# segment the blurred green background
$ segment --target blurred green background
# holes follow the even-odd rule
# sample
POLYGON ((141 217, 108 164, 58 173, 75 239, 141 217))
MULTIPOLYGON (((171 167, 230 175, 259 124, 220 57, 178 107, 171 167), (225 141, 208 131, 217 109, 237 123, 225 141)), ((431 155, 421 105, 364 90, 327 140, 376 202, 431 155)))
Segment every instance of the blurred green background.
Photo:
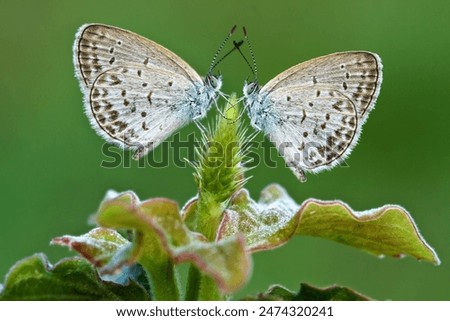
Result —
MULTIPOLYGON (((14 1, 0 1, 0 20, 1 66, 0 89, 1 115, 0 138, 2 150, 0 161, 1 199, 0 274, 2 278, 15 261, 36 252, 46 252, 53 263, 62 256, 73 255, 65 249, 49 246, 50 238, 65 234, 80 234, 88 231, 87 217, 93 213, 107 190, 134 190, 142 199, 159 196, 175 199, 181 205, 196 193, 191 168, 168 167, 160 169, 131 167, 110 169, 101 168, 103 140, 91 129, 83 110, 82 99, 72 62, 72 45, 77 27, 88 22, 106 23, 133 31, 154 40, 177 53, 201 74, 205 73, 216 49, 233 24, 247 27, 257 59, 260 82, 264 83, 290 66, 314 57, 340 51, 363 49, 378 53, 384 60, 384 81, 377 105, 365 126, 360 142, 347 161, 348 166, 308 177, 307 184, 300 184, 284 165, 274 169, 261 165, 249 173, 254 176, 247 185, 254 198, 268 183, 279 182, 299 203, 309 197, 326 200, 341 199, 358 211, 389 204, 399 204, 409 210, 425 238, 437 252, 443 263, 438 267, 410 259, 377 258, 354 249, 322 239, 298 237, 283 247, 273 251, 254 254, 254 276, 236 297, 264 290, 272 283, 279 283, 295 290, 301 281, 320 286, 336 284, 351 287, 376 299, 409 300, 450 300, 450 263, 449 163, 450 75, 450 3, 446 0, 436 1, 244 1, 240 0, 210 1, 21 1, 14 1)), ((225 75, 224 92, 241 94, 243 81, 250 73, 239 55, 233 55, 219 67, 225 75)), ((182 137, 197 129, 192 124, 181 131, 182 137)))

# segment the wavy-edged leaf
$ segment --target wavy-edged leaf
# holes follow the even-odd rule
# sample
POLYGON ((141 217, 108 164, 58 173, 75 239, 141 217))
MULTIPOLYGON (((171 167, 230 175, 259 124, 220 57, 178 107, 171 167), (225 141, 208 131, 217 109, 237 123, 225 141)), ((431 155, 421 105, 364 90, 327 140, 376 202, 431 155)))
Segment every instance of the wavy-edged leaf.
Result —
POLYGON ((54 238, 51 243, 54 244, 67 246, 81 254, 85 258, 100 270, 109 264, 113 261, 116 261, 115 268, 118 269, 129 260, 129 255, 124 255, 125 262, 120 262, 121 260, 117 258, 118 253, 125 253, 124 249, 129 248, 131 243, 121 235, 113 229, 103 228, 95 228, 86 234, 79 236, 73 236, 67 235, 54 238))
POLYGON ((245 239, 240 235, 234 236, 214 243, 194 242, 189 245, 174 250, 173 255, 178 263, 189 262, 193 263, 204 273, 212 278, 224 293, 232 293, 244 285, 250 276, 252 268, 251 260, 245 248, 245 239))
POLYGON ((284 244, 295 234, 321 237, 355 247, 376 255, 384 255, 398 257, 409 255, 421 260, 439 264, 439 259, 434 251, 426 242, 420 234, 413 220, 407 211, 400 206, 388 205, 372 210, 360 212, 354 211, 345 203, 338 201, 325 202, 312 199, 306 200, 301 206, 297 205, 279 185, 273 184, 264 189, 259 202, 252 200, 245 189, 240 190, 233 198, 229 207, 225 212, 223 220, 218 233, 218 240, 241 232, 245 235, 249 250, 254 251, 271 249, 284 244))
POLYGON ((440 261, 436 253, 427 243, 420 234, 414 221, 410 215, 404 208, 394 205, 387 205, 367 211, 354 211, 345 203, 338 201, 330 201, 326 202, 311 199, 304 202, 299 210, 300 220, 296 233, 300 235, 316 236, 332 240, 361 249, 375 255, 382 256, 402 257, 408 255, 420 260, 427 261, 439 265, 440 261))
POLYGON ((262 193, 261 201, 258 203, 251 199, 247 189, 241 189, 231 200, 230 206, 225 210, 222 223, 219 229, 217 238, 219 239, 240 233, 245 235, 247 245, 250 251, 268 250, 284 244, 291 238, 295 231, 298 219, 294 214, 298 209, 298 205, 285 193, 282 188, 272 189, 273 193, 266 189, 262 193))
POLYGON ((249 301, 293 301, 296 295, 296 293, 280 285, 272 285, 267 291, 263 293, 259 293, 256 295, 252 295, 242 298, 242 300, 249 301))
POLYGON ((325 288, 318 288, 302 282, 299 292, 296 293, 279 285, 272 285, 266 292, 257 294, 256 296, 251 296, 245 297, 242 299, 252 301, 256 300, 261 301, 261 300, 268 301, 364 301, 371 300, 370 298, 359 293, 349 288, 335 285, 325 288))
POLYGON ((292 300, 299 301, 367 301, 372 299, 353 290, 349 288, 335 285, 325 288, 319 288, 312 286, 308 284, 302 283, 300 290, 295 296, 292 300))
POLYGON ((149 272, 152 283, 152 291, 158 293, 158 283, 160 283, 163 298, 165 297, 168 285, 176 283, 175 276, 172 272, 171 265, 177 263, 190 262, 216 282, 223 293, 230 293, 235 291, 243 285, 249 277, 251 269, 250 255, 246 252, 244 239, 240 236, 231 236, 218 242, 207 242, 203 236, 190 231, 183 221, 176 203, 170 200, 162 198, 156 198, 141 202, 133 192, 125 192, 105 199, 101 205, 96 217, 98 224, 107 228, 95 230, 83 236, 77 237, 66 236, 55 239, 58 244, 68 245, 77 250, 81 249, 80 254, 95 258, 94 262, 101 262, 102 272, 108 271, 113 272, 124 263, 128 265, 138 262, 149 272), (117 232, 112 232, 108 229, 123 229, 135 231, 135 239, 131 242, 120 237, 117 232))
POLYGON ((4 287, 0 295, 0 300, 118 300, 148 300, 149 296, 144 288, 130 279, 127 284, 123 285, 112 282, 101 280, 94 268, 85 260, 81 258, 73 258, 61 260, 53 266, 48 261, 44 254, 36 254, 19 261, 12 267, 6 277, 4 287))

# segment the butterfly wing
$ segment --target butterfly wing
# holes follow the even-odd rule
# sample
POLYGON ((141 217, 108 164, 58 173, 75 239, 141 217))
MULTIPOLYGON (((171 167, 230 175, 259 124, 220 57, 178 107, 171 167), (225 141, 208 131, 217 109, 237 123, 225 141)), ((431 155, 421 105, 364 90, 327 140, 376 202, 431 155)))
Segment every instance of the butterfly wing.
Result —
POLYGON ((130 65, 126 67, 119 67, 111 69, 100 74, 94 82, 86 100, 88 111, 94 117, 90 117, 91 123, 98 133, 108 141, 137 151, 136 158, 140 158, 179 128, 187 124, 192 118, 187 106, 190 105, 189 97, 196 95, 196 90, 191 81, 184 77, 169 71, 152 66, 143 67, 130 65))
POLYGON ((281 87, 270 94, 267 98, 268 105, 275 106, 267 113, 265 122, 264 131, 275 145, 289 166, 299 178, 303 180, 303 171, 319 172, 324 169, 333 167, 346 157, 355 143, 357 138, 358 119, 356 109, 353 103, 338 91, 322 89, 324 95, 317 97, 315 89, 296 86, 281 87))
POLYGON ((381 79, 381 61, 377 55, 366 52, 346 52, 333 54, 308 61, 295 66, 283 72, 267 83, 259 92, 256 98, 250 100, 254 103, 248 107, 256 109, 250 112, 252 118, 252 122, 258 125, 275 145, 288 164, 300 180, 305 181, 304 171, 319 172, 325 169, 329 169, 338 164, 346 158, 356 144, 363 124, 374 105, 380 89, 381 79))
POLYGON ((380 91, 382 79, 382 66, 380 57, 376 54, 370 52, 360 51, 346 52, 336 53, 316 58, 299 64, 290 68, 278 75, 270 81, 261 89, 261 93, 268 93, 276 90, 281 87, 296 86, 315 88, 319 96, 322 89, 336 90, 346 96, 355 106, 357 112, 360 126, 364 123, 369 113, 374 106, 380 91))
POLYGON ((74 56, 74 64, 76 67, 76 74, 79 79, 81 84, 87 87, 91 86, 99 74, 105 71, 116 67, 125 66, 131 63, 144 66, 151 65, 183 75, 195 83, 203 83, 201 78, 192 67, 189 66, 185 61, 169 50, 162 46, 148 39, 129 31, 115 27, 99 24, 87 24, 80 27, 79 31, 77 32, 73 48, 74 56))
POLYGON ((97 133, 108 141, 137 151, 134 157, 138 158, 144 155, 172 133, 189 122, 193 117, 202 116, 203 110, 209 106, 210 87, 206 88, 202 79, 186 62, 164 47, 150 40, 131 32, 115 27, 97 24, 89 24, 81 27, 77 33, 74 45, 74 62, 77 76, 80 82, 80 86, 85 97, 85 107, 86 113, 97 133))

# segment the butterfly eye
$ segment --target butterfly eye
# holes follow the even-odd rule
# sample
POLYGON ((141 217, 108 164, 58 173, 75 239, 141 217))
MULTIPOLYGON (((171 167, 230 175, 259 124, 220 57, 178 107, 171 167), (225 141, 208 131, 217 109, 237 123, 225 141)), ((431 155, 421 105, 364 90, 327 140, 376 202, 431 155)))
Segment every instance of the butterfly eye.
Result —
POLYGON ((247 96, 248 95, 252 94, 258 91, 259 87, 256 81, 253 81, 249 83, 245 83, 244 88, 244 92, 247 96))
POLYGON ((215 87, 216 83, 216 81, 214 77, 215 76, 209 75, 206 78, 206 83, 212 87, 215 87))
POLYGON ((206 83, 214 89, 220 89, 221 85, 221 78, 220 74, 219 76, 212 75, 208 75, 206 78, 206 83))

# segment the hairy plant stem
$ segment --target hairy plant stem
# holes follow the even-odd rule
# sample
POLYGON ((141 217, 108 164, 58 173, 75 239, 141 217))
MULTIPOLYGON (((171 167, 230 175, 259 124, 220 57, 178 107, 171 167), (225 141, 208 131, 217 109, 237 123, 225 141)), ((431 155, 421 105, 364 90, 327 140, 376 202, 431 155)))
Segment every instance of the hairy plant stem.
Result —
MULTIPOLYGON (((244 132, 241 128, 238 117, 239 113, 236 96, 232 96, 226 106, 224 115, 218 117, 214 129, 209 129, 202 133, 203 144, 201 148, 196 151, 200 161, 196 165, 195 177, 198 188, 198 201, 197 212, 194 220, 195 230, 205 236, 211 242, 215 241, 218 228, 221 222, 223 213, 232 195, 243 186, 244 171, 241 165, 243 157, 242 147, 244 143, 244 132)), ((195 267, 191 265, 189 273, 186 294, 186 300, 220 300, 224 298, 217 286, 210 278, 204 275, 195 267)))

